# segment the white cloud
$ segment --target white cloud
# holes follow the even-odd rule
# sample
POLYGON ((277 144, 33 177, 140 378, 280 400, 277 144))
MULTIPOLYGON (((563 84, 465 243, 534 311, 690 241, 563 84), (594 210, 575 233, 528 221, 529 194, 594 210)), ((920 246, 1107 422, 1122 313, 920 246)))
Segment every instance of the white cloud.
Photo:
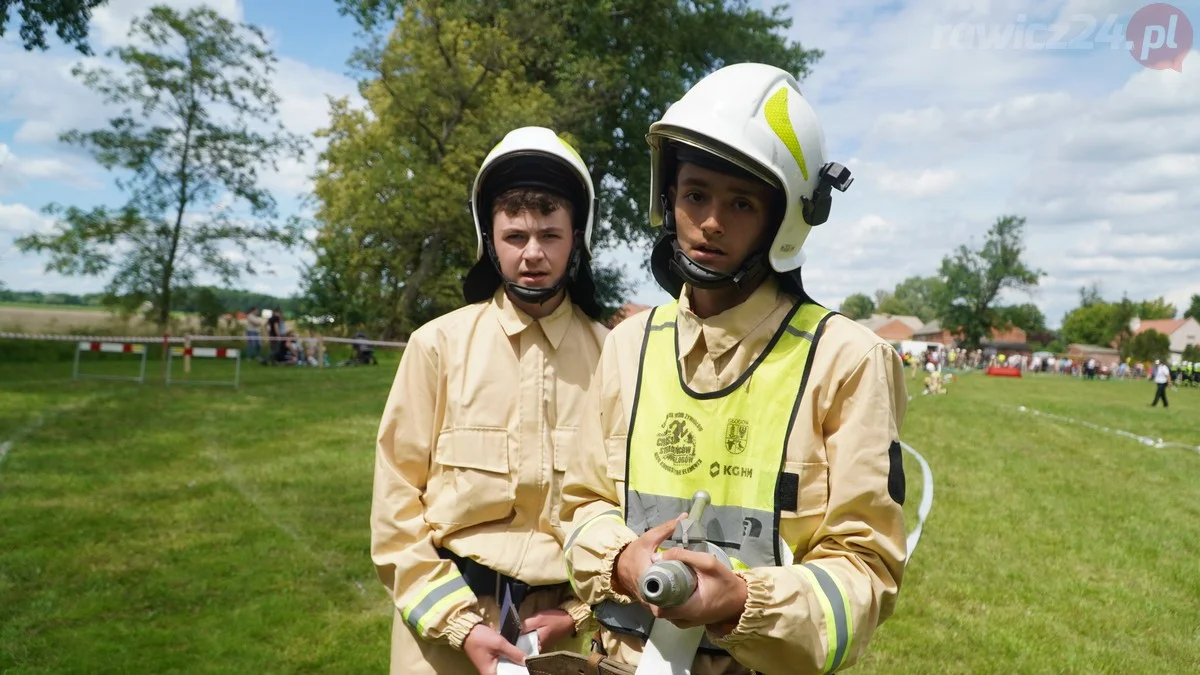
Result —
POLYGON ((898 170, 888 170, 884 169, 877 178, 881 189, 886 193, 912 199, 936 196, 948 192, 958 181, 960 177, 954 169, 928 169, 916 171, 898 170))
POLYGON ((76 162, 69 162, 63 159, 49 157, 22 159, 12 152, 5 143, 0 142, 0 195, 25 188, 28 180, 49 180, 63 183, 76 188, 89 189, 99 187, 100 183, 79 168, 76 162))
POLYGON ((185 11, 203 5, 208 6, 227 18, 237 21, 243 20, 244 14, 243 3, 239 0, 111 0, 93 11, 90 26, 91 37, 95 43, 94 51, 99 52, 110 47, 126 44, 130 27, 135 18, 145 15, 150 8, 156 5, 165 5, 177 10, 185 11))
POLYGON ((316 169, 317 157, 324 146, 324 139, 313 138, 313 133, 329 124, 329 98, 349 97, 354 103, 362 103, 355 82, 346 76, 309 65, 291 58, 281 58, 272 83, 281 100, 279 107, 280 120, 288 130, 304 137, 312 143, 302 160, 289 158, 280 162, 278 171, 265 171, 262 177, 263 185, 274 192, 279 200, 312 191, 311 177, 316 169))
POLYGON ((882 113, 877 117, 874 127, 871 132, 873 136, 895 141, 904 141, 931 137, 944 129, 946 116, 942 110, 935 106, 918 109, 910 109, 897 112, 882 113))
MULTIPOLYGON (((0 61, 6 65, 0 72, 0 122, 15 121, 18 127, 0 155, 0 194, 7 194, 28 187, 28 180, 53 180, 74 188, 92 188, 111 183, 111 176, 103 171, 85 151, 59 143, 59 135, 70 129, 101 129, 119 109, 105 104, 70 73, 72 66, 81 61, 89 66, 120 66, 103 55, 82 59, 70 49, 26 52, 14 40, 0 40, 0 61), (14 143, 22 149, 18 156, 10 146, 14 143), (102 184, 92 176, 105 176, 102 184)), ((303 159, 281 159, 277 170, 260 171, 260 183, 285 205, 311 190, 310 176, 315 172, 316 156, 323 147, 312 138, 313 132, 328 124, 328 96, 347 97, 361 103, 354 82, 345 76, 286 57, 280 57, 270 83, 280 97, 279 119, 288 130, 315 143, 303 159)), ((93 12, 92 42, 99 55, 112 46, 125 44, 132 19, 145 13, 157 0, 115 0, 93 12)), ((232 20, 243 20, 244 14, 240 0, 211 1, 191 0, 166 3, 182 11, 205 3, 232 20)))
POLYGON ((921 140, 933 143, 943 142, 949 137, 971 141, 994 141, 1003 134, 1037 128, 1056 121, 1078 107, 1078 102, 1066 91, 1021 94, 988 106, 968 108, 950 114, 937 106, 880 114, 869 133, 871 139, 887 142, 904 143, 921 140))
POLYGON ((1020 95, 988 107, 969 110, 963 114, 961 123, 963 132, 968 129, 980 135, 1020 129, 1051 121, 1071 108, 1073 100, 1070 94, 1061 91, 1047 93, 1043 92, 1020 95))
POLYGON ((17 235, 22 235, 32 233, 44 233, 50 231, 54 223, 53 219, 44 215, 24 204, 16 203, 0 203, 0 231, 17 235))

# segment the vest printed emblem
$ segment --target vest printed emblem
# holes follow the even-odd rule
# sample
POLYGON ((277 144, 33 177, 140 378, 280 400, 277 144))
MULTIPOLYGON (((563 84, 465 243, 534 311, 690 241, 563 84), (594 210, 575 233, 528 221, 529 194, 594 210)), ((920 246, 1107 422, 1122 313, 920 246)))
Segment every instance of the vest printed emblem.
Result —
POLYGON ((691 415, 681 412, 673 412, 667 414, 661 425, 657 438, 657 446, 654 457, 662 468, 676 475, 686 475, 692 473, 702 462, 697 453, 696 434, 703 432, 703 426, 691 415))
POLYGON ((736 418, 731 418, 726 424, 725 444, 726 450, 732 454, 740 454, 746 450, 748 442, 749 424, 747 420, 736 418))

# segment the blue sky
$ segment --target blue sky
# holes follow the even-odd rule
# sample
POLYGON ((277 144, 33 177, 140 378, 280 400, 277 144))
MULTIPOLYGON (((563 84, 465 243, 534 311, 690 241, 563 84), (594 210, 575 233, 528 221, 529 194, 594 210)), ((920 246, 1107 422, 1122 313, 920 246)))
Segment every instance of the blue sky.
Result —
MULTIPOLYGON (((807 244, 806 284, 816 299, 835 307, 849 293, 889 289, 907 276, 933 274, 942 256, 959 244, 977 242, 1000 214, 1026 216, 1027 260, 1047 273, 1033 296, 1012 295, 1008 300, 1038 303, 1053 326, 1077 302, 1079 287, 1097 282, 1106 298, 1164 296, 1182 308, 1200 288, 1200 54, 1195 47, 1182 60, 1182 72, 1146 68, 1123 47, 1111 49, 1108 42, 1145 3, 1084 0, 844 0, 838 3, 797 0, 791 4, 793 38, 826 52, 803 87, 824 121, 830 157, 849 166, 857 178, 850 191, 837 197, 831 221, 812 232, 807 244)), ((24 53, 11 36, 0 43, 0 277, 9 288, 82 293, 101 289, 103 280, 44 274, 42 259, 14 251, 11 239, 49 225, 39 209, 51 200, 83 206, 119 202, 109 176, 84 155, 55 141, 61 130, 102 126, 107 111, 68 74, 78 56, 61 45, 47 53, 24 53)), ((337 14, 333 1, 215 0, 210 4, 226 15, 263 26, 282 60, 274 84, 283 98, 282 119, 293 132, 309 135, 327 121, 326 95, 358 97, 344 62, 357 42, 353 21, 337 14)), ((149 0, 113 0, 94 15, 92 37, 98 52, 122 41, 131 19, 153 3, 149 0)), ((299 258, 268 249, 269 268, 241 286, 282 295, 298 290, 299 258)), ((311 156, 264 178, 286 213, 298 210, 314 164, 311 156)), ((643 269, 645 253, 618 249, 600 255, 623 265, 637 285, 633 300, 652 304, 666 298, 643 269)), ((1200 24, 1200 0, 1173 3, 1194 24, 1200 24)))

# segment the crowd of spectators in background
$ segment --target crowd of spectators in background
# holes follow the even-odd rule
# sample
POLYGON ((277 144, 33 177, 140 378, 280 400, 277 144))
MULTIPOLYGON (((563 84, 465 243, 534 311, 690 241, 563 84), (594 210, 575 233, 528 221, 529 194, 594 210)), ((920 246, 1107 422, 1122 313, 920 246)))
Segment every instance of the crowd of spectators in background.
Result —
MULTIPOLYGON (((921 372, 977 370, 995 367, 1017 368, 1024 374, 1044 374, 1067 375, 1092 380, 1148 379, 1154 377, 1159 363, 1135 361, 1131 358, 1102 361, 1094 357, 1073 357, 1045 352, 1035 352, 1031 354, 1014 353, 1008 354, 994 350, 947 349, 943 347, 901 353, 903 361, 915 378, 921 372)), ((1171 382, 1191 386, 1200 386, 1200 364, 1185 363, 1168 366, 1171 382)))
POLYGON ((264 365, 303 366, 330 365, 328 355, 324 353, 321 343, 313 329, 308 329, 306 337, 300 338, 294 329, 288 329, 284 312, 278 306, 272 309, 262 310, 252 306, 245 316, 246 339, 247 343, 246 353, 247 359, 256 360, 264 365), (264 325, 266 329, 265 349, 262 333, 264 325))
MULTIPOLYGON (((277 306, 271 309, 250 308, 244 319, 246 342, 246 358, 266 365, 295 366, 330 366, 331 362, 322 340, 312 328, 305 330, 306 336, 300 337, 295 330, 288 328, 287 319, 282 309, 277 306)), ((365 334, 359 331, 350 345, 351 356, 338 365, 373 365, 378 363, 371 345, 365 334)))

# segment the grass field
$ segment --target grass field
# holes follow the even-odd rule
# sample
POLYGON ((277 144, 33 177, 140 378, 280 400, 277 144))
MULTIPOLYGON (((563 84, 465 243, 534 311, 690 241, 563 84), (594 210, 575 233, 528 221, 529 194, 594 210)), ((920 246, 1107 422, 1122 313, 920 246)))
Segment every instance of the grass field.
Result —
MULTIPOLYGON (((241 388, 162 386, 161 364, 153 354, 147 384, 71 380, 69 359, 0 367, 0 673, 182 672, 195 673, 386 672, 391 611, 369 561, 367 527, 375 429, 395 365, 327 370, 243 367, 241 388)), ((1018 405, 1200 447, 1200 390, 1171 391, 1171 409, 1148 408, 1154 386, 1143 382, 1090 382, 1050 376, 1009 380, 970 374, 951 386, 947 396, 913 398, 903 435, 930 462, 936 478, 935 505, 908 572, 896 613, 880 630, 858 673, 1200 673, 1200 454, 1189 449, 1148 447, 1127 438, 1035 417, 1018 405)), ((113 358, 87 364, 93 372, 131 371, 135 362, 113 358)), ((194 377, 231 377, 229 364, 197 363, 194 377)), ((919 469, 909 462, 909 512, 914 514, 920 496, 919 469)))

